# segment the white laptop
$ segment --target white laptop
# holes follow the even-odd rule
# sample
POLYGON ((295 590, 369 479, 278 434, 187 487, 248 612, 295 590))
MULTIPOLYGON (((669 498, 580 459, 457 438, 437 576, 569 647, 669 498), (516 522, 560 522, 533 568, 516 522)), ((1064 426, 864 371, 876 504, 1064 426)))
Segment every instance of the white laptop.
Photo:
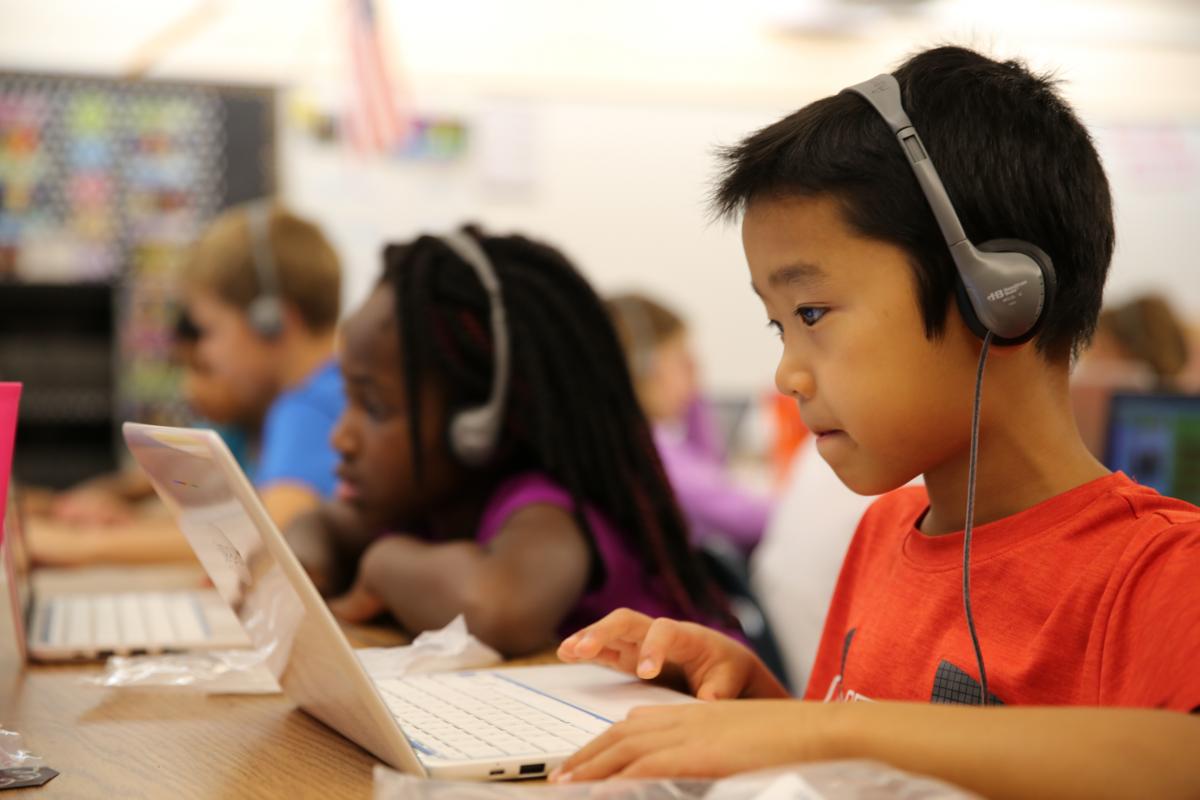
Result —
MULTIPOLYGON (((237 618, 229 610, 222 598, 212 589, 169 591, 123 591, 115 587, 110 591, 70 591, 65 588, 51 593, 36 591, 31 587, 30 564, 23 538, 22 519, 15 493, 11 488, 5 514, 5 538, 19 635, 24 639, 27 657, 42 661, 97 659, 107 655, 248 646, 249 641, 237 618)), ((68 579, 66 585, 78 582, 68 579)))
POLYGON ((270 645, 288 654, 280 682, 284 692, 304 710, 399 770, 441 778, 508 779, 544 775, 635 706, 693 701, 683 694, 648 685, 621 673, 588 665, 561 665, 432 674, 372 682, 318 592, 266 512, 224 442, 212 431, 124 424, 125 441, 172 512, 219 591, 238 614, 256 646, 270 645))

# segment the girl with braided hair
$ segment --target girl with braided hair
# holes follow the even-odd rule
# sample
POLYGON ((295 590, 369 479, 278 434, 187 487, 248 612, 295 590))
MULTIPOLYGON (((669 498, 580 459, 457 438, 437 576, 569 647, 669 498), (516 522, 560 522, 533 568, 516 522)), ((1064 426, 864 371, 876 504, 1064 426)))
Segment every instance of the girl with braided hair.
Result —
POLYGON ((387 611, 410 633, 440 627, 462 612, 472 633, 509 656, 535 651, 621 606, 639 608, 646 613, 711 623, 726 616, 695 556, 626 368, 622 348, 600 299, 567 259, 553 247, 518 236, 487 236, 468 228, 449 239, 429 236, 386 248, 384 275, 366 303, 344 324, 341 356, 349 403, 331 438, 341 458, 336 500, 288 530, 289 539, 340 617, 357 622, 387 611), (464 412, 497 415, 482 457, 464 458, 456 429, 464 412), (481 268, 494 274, 496 294, 490 296, 481 268))

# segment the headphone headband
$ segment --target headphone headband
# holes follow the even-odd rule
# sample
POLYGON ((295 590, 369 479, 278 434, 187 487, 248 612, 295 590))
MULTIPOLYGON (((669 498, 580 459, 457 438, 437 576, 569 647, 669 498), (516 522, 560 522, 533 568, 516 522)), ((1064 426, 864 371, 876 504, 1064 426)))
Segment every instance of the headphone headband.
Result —
POLYGON ((458 458, 470 466, 483 466, 492 455, 499 440, 505 408, 510 369, 510 350, 507 321, 499 277, 481 245, 470 235, 464 232, 450 232, 439 237, 440 241, 472 269, 486 292, 490 309, 494 356, 492 385, 490 394, 485 404, 458 412, 450 422, 449 433, 451 446, 458 458))
POLYGON ((959 278, 959 309, 968 326, 981 338, 988 332, 994 333, 996 344, 1017 344, 1031 339, 1039 328, 1054 287, 1053 265, 1046 254, 1028 242, 1007 239, 985 242, 977 249, 967 238, 958 215, 927 150, 903 107, 898 81, 890 73, 881 75, 843 90, 861 96, 883 118, 896 138, 930 207, 956 266, 959 278))
POLYGON ((255 269, 258 285, 258 294, 248 307, 247 312, 251 325, 262 336, 269 339, 279 335, 283 326, 282 304, 278 276, 278 271, 270 238, 270 222, 273 206, 269 200, 261 200, 252 203, 246 207, 246 217, 250 240, 252 261, 255 269))
POLYGON ((867 100, 887 123, 898 141, 929 203, 947 245, 952 249, 967 239, 957 214, 949 198, 941 179, 912 123, 902 105, 899 85, 895 77, 889 74, 882 74, 868 81, 854 85, 845 90, 857 94, 867 100))

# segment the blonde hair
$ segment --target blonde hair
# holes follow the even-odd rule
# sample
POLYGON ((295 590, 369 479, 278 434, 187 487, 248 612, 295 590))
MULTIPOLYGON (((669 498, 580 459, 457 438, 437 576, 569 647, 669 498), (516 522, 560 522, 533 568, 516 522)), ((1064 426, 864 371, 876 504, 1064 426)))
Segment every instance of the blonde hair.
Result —
POLYGON ((662 304, 644 295, 633 293, 614 295, 606 301, 606 306, 617 332, 635 378, 643 377, 647 371, 654 349, 687 329, 682 317, 662 304))
POLYGON ((1169 389, 1188 362, 1188 340, 1186 330, 1165 299, 1157 295, 1145 295, 1118 306, 1102 309, 1097 327, 1112 336, 1129 356, 1148 367, 1161 387, 1169 389))
MULTIPOLYGON (((274 266, 274 288, 283 304, 295 308, 308 328, 315 332, 326 332, 336 324, 340 311, 341 268, 337 255, 320 228, 273 202, 267 213, 266 237, 274 266)), ((190 249, 181 268, 180 278, 184 288, 210 291, 226 302, 244 310, 269 287, 263 287, 255 260, 250 218, 254 204, 244 204, 227 210, 216 218, 190 249)))

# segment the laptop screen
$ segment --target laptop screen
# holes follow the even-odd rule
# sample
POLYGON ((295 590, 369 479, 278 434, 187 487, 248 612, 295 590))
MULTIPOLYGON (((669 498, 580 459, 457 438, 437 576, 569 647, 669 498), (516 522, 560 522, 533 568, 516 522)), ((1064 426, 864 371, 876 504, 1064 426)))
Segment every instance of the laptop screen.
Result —
POLYGON ((1112 470, 1120 470, 1139 482, 1153 488, 1162 494, 1200 505, 1200 395, 1136 394, 1118 394, 1113 396, 1110 408, 1105 464, 1112 470))

